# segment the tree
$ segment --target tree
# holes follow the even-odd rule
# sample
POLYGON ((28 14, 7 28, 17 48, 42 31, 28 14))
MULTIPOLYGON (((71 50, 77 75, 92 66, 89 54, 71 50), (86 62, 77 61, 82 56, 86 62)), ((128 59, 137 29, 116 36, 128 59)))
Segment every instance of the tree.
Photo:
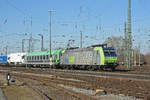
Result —
POLYGON ((105 45, 106 43, 108 47, 112 47, 116 49, 116 52, 118 57, 118 61, 119 63, 123 63, 125 59, 124 60, 125 56, 125 47, 124 38, 122 36, 118 37, 116 37, 112 36, 114 37, 109 37, 104 41, 105 45))
MULTIPOLYGON (((127 51, 126 53, 127 49, 126 51, 125 39, 124 38, 120 36, 121 37, 109 37, 103 42, 109 46, 107 47, 112 47, 116 49, 116 51, 118 58, 118 63, 121 64, 125 64, 126 62, 126 55, 127 51)), ((141 65, 142 64, 146 62, 150 63, 150 59, 149 61, 150 57, 150 53, 146 55, 145 54, 145 58, 144 55, 139 52, 140 50, 139 49, 141 48, 135 48, 137 47, 133 48, 132 49, 132 56, 131 60, 133 65, 135 65, 139 64, 139 58, 140 60, 141 65)))

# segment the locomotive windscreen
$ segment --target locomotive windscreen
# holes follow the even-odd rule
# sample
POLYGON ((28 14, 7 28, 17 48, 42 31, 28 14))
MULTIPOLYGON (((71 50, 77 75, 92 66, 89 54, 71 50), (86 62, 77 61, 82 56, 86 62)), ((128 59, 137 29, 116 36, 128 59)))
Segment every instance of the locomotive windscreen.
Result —
POLYGON ((111 56, 116 57, 117 56, 114 48, 103 48, 104 52, 104 56, 107 57, 111 56))

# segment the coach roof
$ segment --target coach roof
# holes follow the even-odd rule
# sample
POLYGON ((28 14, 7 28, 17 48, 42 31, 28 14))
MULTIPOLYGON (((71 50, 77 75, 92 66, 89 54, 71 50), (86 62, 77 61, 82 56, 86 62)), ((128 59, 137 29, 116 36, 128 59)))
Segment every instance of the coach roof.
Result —
MULTIPOLYGON (((45 55, 49 55, 50 53, 50 51, 40 51, 38 52, 31 52, 26 54, 25 56, 32 56, 45 55)), ((52 50, 51 53, 53 55, 61 53, 63 50, 52 50)))

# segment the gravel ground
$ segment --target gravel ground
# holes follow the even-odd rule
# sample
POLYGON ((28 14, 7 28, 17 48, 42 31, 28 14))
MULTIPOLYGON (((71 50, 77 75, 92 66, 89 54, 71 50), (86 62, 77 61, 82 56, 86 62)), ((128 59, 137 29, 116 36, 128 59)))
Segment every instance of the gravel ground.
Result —
POLYGON ((122 94, 117 95, 111 94, 107 93, 109 94, 103 95, 96 95, 96 91, 92 90, 88 90, 80 88, 77 88, 73 86, 67 86, 60 84, 59 85, 59 86, 73 91, 83 93, 87 95, 92 95, 94 98, 102 100, 142 100, 144 99, 140 99, 129 96, 126 96, 122 94))
POLYGON ((83 82, 84 82, 84 81, 71 78, 65 78, 57 77, 57 79, 60 79, 68 81, 69 80, 70 81, 83 82))
POLYGON ((2 90, 1 89, 0 87, 0 100, 7 100, 7 99, 2 90))
MULTIPOLYGON (((10 81, 10 86, 7 86, 6 81, 7 83, 6 78, 6 76, 1 74, 0 75, 0 86, 3 92, 7 99, 3 98, 5 97, 2 98, 1 91, 0 92, 0 100, 43 100, 43 98, 36 92, 32 89, 28 87, 21 82, 20 83, 17 79, 16 82, 12 83, 10 81)), ((14 79, 13 76, 12 78, 14 79)))

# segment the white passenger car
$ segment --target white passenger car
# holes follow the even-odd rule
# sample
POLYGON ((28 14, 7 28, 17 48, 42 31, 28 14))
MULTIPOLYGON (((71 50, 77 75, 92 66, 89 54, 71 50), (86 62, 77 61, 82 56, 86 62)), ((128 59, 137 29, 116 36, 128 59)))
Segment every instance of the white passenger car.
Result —
POLYGON ((12 53, 7 55, 9 56, 6 58, 8 58, 7 61, 9 64, 23 64, 24 62, 24 57, 26 53, 12 53))

